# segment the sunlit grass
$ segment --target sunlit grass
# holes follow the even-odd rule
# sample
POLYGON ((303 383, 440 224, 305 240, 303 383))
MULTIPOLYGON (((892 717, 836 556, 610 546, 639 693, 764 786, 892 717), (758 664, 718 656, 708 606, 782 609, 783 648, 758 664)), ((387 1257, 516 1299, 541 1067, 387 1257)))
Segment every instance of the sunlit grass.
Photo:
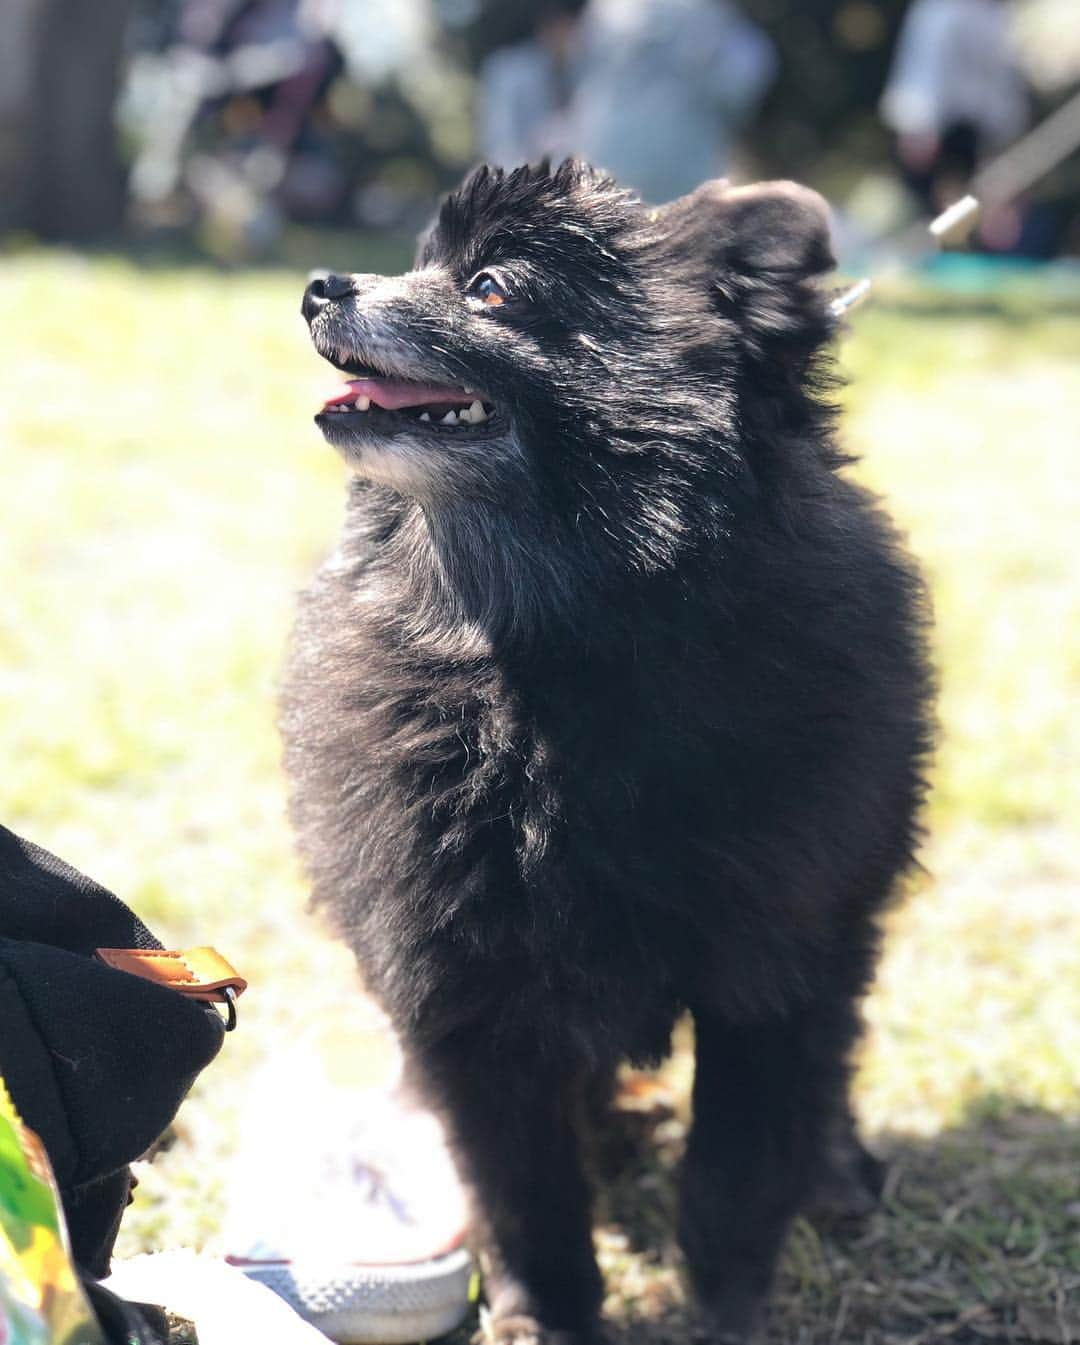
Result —
MULTIPOLYGON (((39 254, 0 263, 0 477, 4 484, 0 639, 0 820, 62 854, 128 899, 169 945, 215 942, 251 977, 240 1029, 181 1116, 178 1141, 150 1171, 124 1231, 125 1246, 212 1240, 221 1210, 223 1161, 236 1137, 236 1104, 249 1072, 280 1033, 330 1009, 346 1014, 353 979, 348 957, 303 914, 304 887, 292 857, 275 729, 275 687, 295 591, 331 541, 341 513, 342 472, 309 421, 324 376, 298 319, 301 272, 222 273, 39 254)), ((1026 1187, 1045 1202, 1052 1169, 1065 1208, 1080 1192, 1063 1159, 1080 1106, 1080 858, 1073 829, 1080 810, 1080 566, 1074 538, 1080 510, 1080 319, 1026 308, 980 314, 877 304, 858 314, 843 357, 851 376, 844 437, 864 457, 858 472, 887 495, 926 565, 935 597, 943 733, 921 877, 894 916, 858 1077, 858 1106, 871 1133, 952 1137, 945 1149, 912 1149, 914 1204, 893 1206, 899 1246, 916 1252, 930 1236, 932 1195, 971 1200, 976 1236, 995 1234, 1002 1189, 987 1194, 985 1171, 1001 1125, 1023 1104, 1043 1117, 1003 1140, 1012 1211, 1026 1187)), ((794 1243, 784 1282, 784 1313, 810 1323, 807 1340, 832 1338, 841 1300, 825 1292, 820 1249, 806 1232, 794 1243)), ((613 1245, 604 1254, 625 1293, 649 1311, 650 1262, 613 1245)), ((882 1273, 877 1252, 840 1248, 863 1279, 882 1273)), ((1061 1220, 1049 1219, 1048 1255, 1060 1250, 1061 1220)))
POLYGON ((1080 678, 1080 560, 1073 539, 1080 508, 1080 372, 1076 363, 1080 318, 1069 315, 889 312, 869 309, 843 351, 852 380, 847 435, 862 457, 861 475, 887 495, 924 565, 933 589, 942 732, 924 856, 930 875, 896 916, 878 991, 867 1008, 873 1031, 861 1078, 863 1112, 874 1125, 933 1129, 954 1121, 982 1095, 997 1094, 1066 1110, 1077 1106, 1080 1052, 1080 855, 1073 825, 1080 806, 1080 721, 1075 710, 1080 678))

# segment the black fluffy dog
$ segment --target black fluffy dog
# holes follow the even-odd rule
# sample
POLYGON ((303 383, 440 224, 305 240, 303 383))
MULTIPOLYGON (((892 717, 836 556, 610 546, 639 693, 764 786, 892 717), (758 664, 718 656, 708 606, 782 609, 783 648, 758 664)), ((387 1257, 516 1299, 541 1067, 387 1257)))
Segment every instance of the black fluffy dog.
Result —
POLYGON ((583 164, 500 172, 481 168, 444 204, 412 272, 397 278, 329 275, 310 284, 303 303, 317 350, 350 377, 316 421, 354 469, 343 540, 302 602, 283 714, 296 821, 318 901, 329 907, 402 1036, 415 1077, 446 1119, 489 1257, 488 1296, 497 1340, 578 1342, 592 1337, 601 1295, 578 1139, 585 1101, 609 1085, 617 1062, 662 1057, 677 1014, 692 1011, 698 1043, 693 1122, 682 1180, 681 1236, 693 1282, 717 1340, 743 1339, 754 1326, 788 1221, 815 1191, 870 1171, 849 1127, 846 1068, 876 947, 874 918, 911 858, 929 732, 921 586, 877 503, 845 476, 832 438, 822 351, 833 325, 817 276, 831 265, 826 208, 817 195, 786 182, 735 190, 717 181, 662 209, 647 208, 583 164))

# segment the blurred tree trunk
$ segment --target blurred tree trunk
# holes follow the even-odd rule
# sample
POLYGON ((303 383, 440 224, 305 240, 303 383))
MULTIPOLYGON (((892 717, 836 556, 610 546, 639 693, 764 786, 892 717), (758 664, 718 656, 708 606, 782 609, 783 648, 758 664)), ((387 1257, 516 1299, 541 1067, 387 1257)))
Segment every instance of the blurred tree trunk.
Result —
POLYGON ((26 226, 25 179, 23 169, 27 158, 33 82, 33 59, 37 21, 43 6, 40 0, 0 0, 0 177, 0 231, 26 226))
POLYGON ((85 241, 114 232, 122 223, 124 194, 113 113, 123 53, 123 40, 136 0, 0 0, 3 35, 0 79, 0 225, 28 230, 50 239, 85 241))

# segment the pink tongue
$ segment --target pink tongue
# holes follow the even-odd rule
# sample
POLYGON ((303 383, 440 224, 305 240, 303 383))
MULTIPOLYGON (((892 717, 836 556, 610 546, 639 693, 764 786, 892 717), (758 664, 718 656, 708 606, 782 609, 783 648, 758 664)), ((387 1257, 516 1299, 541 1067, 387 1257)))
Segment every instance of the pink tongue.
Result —
POLYGON ((375 405, 387 410, 397 410, 402 408, 432 405, 468 406, 477 396, 455 388, 378 378, 351 380, 345 385, 345 389, 326 401, 323 409, 353 401, 359 396, 368 396, 375 405))

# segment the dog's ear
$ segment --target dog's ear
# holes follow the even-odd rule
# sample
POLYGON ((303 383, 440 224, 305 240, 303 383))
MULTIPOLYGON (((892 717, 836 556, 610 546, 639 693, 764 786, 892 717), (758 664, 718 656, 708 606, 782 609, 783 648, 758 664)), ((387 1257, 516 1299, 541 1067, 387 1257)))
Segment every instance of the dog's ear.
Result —
POLYGON ((823 273, 835 265, 830 243, 830 212, 823 198, 811 189, 789 181, 773 181, 733 189, 725 179, 704 182, 697 190, 657 210, 654 219, 667 246, 689 260, 703 262, 714 275, 732 272, 737 274, 806 277, 823 273))
POLYGON ((707 293, 712 311, 727 322, 746 358, 779 374, 794 372, 800 378, 818 349, 830 338, 836 326, 828 311, 828 296, 816 278, 833 267, 829 211, 824 199, 811 189, 784 180, 738 188, 716 179, 653 213, 650 220, 657 243, 686 284, 707 293))

